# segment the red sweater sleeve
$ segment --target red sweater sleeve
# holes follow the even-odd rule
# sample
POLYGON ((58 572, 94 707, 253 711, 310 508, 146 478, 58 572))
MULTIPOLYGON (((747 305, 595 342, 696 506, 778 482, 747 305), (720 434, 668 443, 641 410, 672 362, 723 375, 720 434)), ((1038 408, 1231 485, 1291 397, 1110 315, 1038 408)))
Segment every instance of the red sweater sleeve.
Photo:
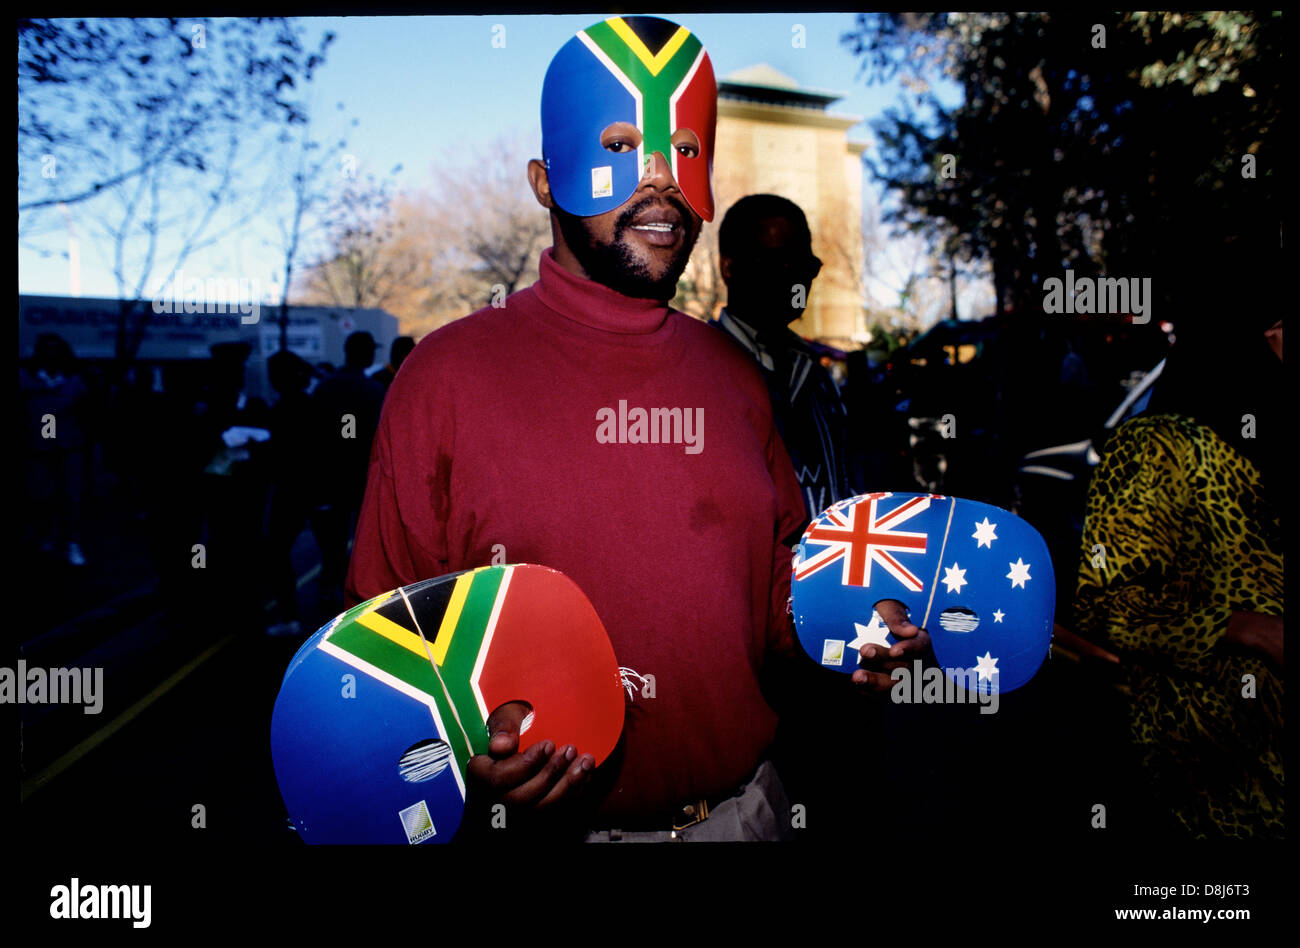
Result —
POLYGON ((446 455, 438 450, 436 457, 442 462, 422 480, 413 474, 411 466, 394 464, 393 445, 417 418, 427 426, 430 416, 411 401, 420 394, 395 380, 388 396, 372 448, 363 503, 360 510, 344 593, 346 609, 395 588, 449 572, 445 543, 446 522, 438 513, 446 510, 446 455))

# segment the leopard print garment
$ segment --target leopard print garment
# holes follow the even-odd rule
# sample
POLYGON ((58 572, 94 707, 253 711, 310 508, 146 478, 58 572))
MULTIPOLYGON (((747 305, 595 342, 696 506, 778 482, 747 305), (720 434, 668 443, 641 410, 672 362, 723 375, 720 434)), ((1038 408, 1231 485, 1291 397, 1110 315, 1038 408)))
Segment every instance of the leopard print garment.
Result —
POLYGON ((1227 644, 1224 634, 1231 611, 1283 615, 1283 561, 1278 514, 1266 504, 1257 468, 1208 428, 1181 416, 1157 415, 1132 418, 1113 433, 1090 485, 1075 608, 1075 628, 1086 637, 1107 643, 1121 654, 1131 691, 1130 730, 1155 794, 1194 836, 1284 836, 1283 681, 1258 655, 1227 644), (1254 675, 1255 697, 1244 697, 1246 675, 1254 675))

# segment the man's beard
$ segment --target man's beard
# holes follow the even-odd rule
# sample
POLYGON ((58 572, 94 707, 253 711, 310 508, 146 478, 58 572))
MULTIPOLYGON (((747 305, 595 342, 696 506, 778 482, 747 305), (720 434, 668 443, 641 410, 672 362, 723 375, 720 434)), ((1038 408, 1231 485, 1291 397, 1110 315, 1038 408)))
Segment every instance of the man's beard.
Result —
POLYGON ((585 226, 584 218, 570 214, 557 206, 553 209, 558 218, 561 231, 569 248, 592 280, 630 297, 667 301, 676 296, 677 282, 685 268, 699 232, 689 233, 693 217, 682 202, 669 198, 658 199, 649 197, 624 211, 616 220, 614 242, 610 244, 598 242, 585 226), (682 245, 668 268, 659 279, 653 279, 648 268, 634 256, 624 237, 636 217, 647 205, 657 204, 662 200, 673 206, 680 213, 685 234, 682 245))

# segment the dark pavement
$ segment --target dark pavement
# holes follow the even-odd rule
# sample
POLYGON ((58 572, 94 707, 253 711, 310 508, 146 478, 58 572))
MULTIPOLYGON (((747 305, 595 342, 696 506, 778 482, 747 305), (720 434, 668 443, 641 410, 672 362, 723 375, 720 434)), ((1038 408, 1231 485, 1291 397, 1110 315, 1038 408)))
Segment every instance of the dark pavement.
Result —
POLYGON ((273 774, 269 746, 269 719, 281 678, 294 652, 334 611, 318 603, 319 554, 310 531, 300 535, 293 556, 303 622, 300 636, 271 638, 264 633, 265 618, 225 616, 208 601, 186 603, 192 615, 169 608, 152 573, 145 522, 106 500, 92 506, 82 547, 88 563, 75 568, 53 555, 27 557, 18 572, 27 604, 10 633, 27 668, 103 668, 102 712, 88 715, 81 704, 23 705, 16 709, 20 768, 22 826, 39 835, 42 845, 64 837, 80 846, 193 841, 195 833, 212 840, 298 845, 288 825, 273 774), (70 821, 65 814, 80 812, 91 799, 96 819, 70 821), (206 831, 192 827, 194 805, 206 807, 206 831))

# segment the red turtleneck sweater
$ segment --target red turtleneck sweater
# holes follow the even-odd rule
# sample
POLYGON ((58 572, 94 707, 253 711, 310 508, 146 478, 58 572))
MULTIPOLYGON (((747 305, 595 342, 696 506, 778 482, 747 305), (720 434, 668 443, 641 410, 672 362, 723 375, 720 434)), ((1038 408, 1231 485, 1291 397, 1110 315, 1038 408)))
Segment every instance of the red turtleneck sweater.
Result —
POLYGON ((766 652, 796 649, 788 613, 791 550, 804 510, 794 471, 773 425, 766 387, 745 352, 705 324, 654 301, 630 298, 564 270, 546 250, 536 284, 427 336, 406 359, 388 393, 375 443, 346 587, 348 606, 417 580, 491 564, 495 544, 504 545, 506 562, 542 564, 563 571, 588 595, 607 630, 620 664, 655 678, 655 696, 629 702, 616 778, 600 809, 606 818, 646 816, 733 788, 752 772, 774 734, 776 717, 760 693, 757 674, 766 652), (627 409, 679 408, 703 425, 683 432, 683 443, 614 443, 621 400, 627 409))

